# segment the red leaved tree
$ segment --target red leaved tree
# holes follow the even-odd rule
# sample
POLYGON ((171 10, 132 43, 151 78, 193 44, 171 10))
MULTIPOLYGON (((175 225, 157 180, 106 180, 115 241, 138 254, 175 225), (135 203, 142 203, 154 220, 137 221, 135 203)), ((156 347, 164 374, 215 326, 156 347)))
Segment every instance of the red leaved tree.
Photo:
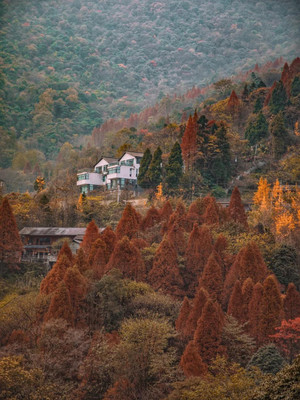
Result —
POLYGON ((131 239, 135 236, 139 228, 141 220, 141 217, 131 205, 132 204, 128 203, 125 208, 122 215, 121 219, 120 219, 116 229, 116 233, 117 239, 121 239, 124 235, 131 239))
POLYGON ((210 197, 210 199, 205 211, 203 215, 203 222, 209 225, 218 225, 220 220, 219 215, 219 210, 216 201, 214 197, 210 197))
POLYGON ((206 374, 207 372, 207 366, 203 361, 199 353, 199 351, 193 340, 191 340, 186 347, 183 354, 181 358, 180 365, 186 377, 195 376, 201 376, 206 374))
POLYGON ((88 256, 91 249, 93 243, 100 237, 99 230, 93 219, 88 225, 86 229, 86 231, 82 241, 81 246, 85 253, 86 253, 88 256))
POLYGON ((122 273, 124 277, 140 281, 145 279, 145 267, 139 249, 134 246, 129 240, 127 236, 125 236, 119 241, 118 241, 107 265, 107 271, 115 268, 119 269, 122 273))
POLYGON ((253 290, 254 286, 253 282, 251 278, 247 278, 244 282, 242 287, 243 305, 243 310, 242 317, 241 321, 244 322, 248 321, 249 317, 249 305, 252 298, 253 290))
POLYGON ((21 255, 23 249, 23 245, 19 234, 15 218, 7 198, 5 197, 2 202, 0 209, 0 264, 5 264, 12 268, 17 268, 17 262, 20 261, 21 255))
POLYGON ((281 322, 281 326, 274 328, 277 332, 270 336, 279 346, 282 349, 290 363, 291 363, 296 356, 300 354, 300 317, 296 317, 298 318, 288 320, 288 321, 284 320, 281 322))
POLYGON ((54 265, 53 267, 42 281, 40 287, 40 293, 43 294, 47 295, 54 292, 58 287, 60 283, 63 279, 66 272, 69 267, 70 269, 71 265, 70 260, 68 259, 66 255, 62 255, 57 261, 54 265))
POLYGON ((179 254, 183 254, 185 250, 186 246, 186 240, 184 234, 184 230, 180 224, 175 220, 171 227, 169 229, 167 235, 167 240, 168 240, 172 243, 179 254))
POLYGON ((263 295, 263 288, 262 284, 259 282, 257 283, 256 283, 253 289, 252 296, 250 301, 248 311, 249 309, 248 319, 249 317, 249 327, 247 327, 247 329, 251 335, 252 336, 257 340, 258 340, 259 336, 259 328, 261 313, 261 303, 263 295))
POLYGON ((161 216, 158 210, 153 206, 149 208, 146 214, 141 223, 141 229, 144 230, 145 230, 152 227, 161 221, 161 216))
POLYGON ((72 252, 67 241, 65 241, 58 254, 57 259, 57 260, 64 255, 67 257, 72 265, 74 260, 72 252))
POLYGON ((71 304, 70 294, 68 289, 64 281, 61 281, 58 286, 51 299, 50 305, 47 313, 44 318, 45 321, 49 321, 51 319, 63 319, 67 321, 72 325, 74 321, 73 312, 71 304))
POLYGON ((154 289, 160 289, 167 293, 180 298, 183 294, 183 282, 178 266, 177 257, 177 253, 174 245, 165 238, 160 244, 156 252, 153 262, 153 266, 149 273, 148 278, 150 283, 154 289))
POLYGON ((108 259, 109 258, 113 251, 116 243, 116 235, 115 233, 110 226, 107 226, 103 231, 101 234, 100 238, 105 242, 107 250, 108 255, 108 259))
POLYGON ((239 279, 235 284, 231 295, 229 301, 227 313, 231 315, 235 318, 240 322, 242 322, 243 316, 243 301, 242 290, 241 285, 239 279))
POLYGON ((187 321, 188 318, 190 313, 191 307, 190 303, 187 297, 184 297, 184 298, 178 317, 175 323, 176 330, 179 332, 183 332, 185 329, 187 321))
POLYGON ((182 330, 185 336, 189 337, 193 337, 195 331, 197 327, 197 323, 200 318, 202 314, 203 309, 209 297, 209 296, 208 292, 202 287, 197 290, 195 297, 193 301, 192 306, 187 319, 185 326, 182 330))
POLYGON ((74 263, 78 268, 81 273, 84 273, 89 267, 86 256, 83 249, 81 248, 79 248, 76 254, 76 256, 74 262, 74 263))
POLYGON ((221 345, 222 337, 222 333, 224 322, 224 317, 222 311, 220 307, 217 303, 213 303, 212 300, 208 299, 203 309, 202 314, 197 324, 197 328, 194 335, 194 342, 199 353, 204 363, 208 364, 215 359, 218 354, 223 355, 225 351, 224 347, 221 345))
POLYGON ((80 302, 82 301, 86 294, 88 285, 87 286, 87 281, 84 277, 80 272, 77 266, 73 266, 73 267, 67 269, 67 270, 64 277, 64 281, 69 291, 71 304, 73 310, 74 310, 75 313, 77 309, 80 302))
POLYGON ((238 187, 235 187, 232 193, 229 205, 227 210, 228 212, 229 217, 236 222, 237 222, 246 227, 248 226, 247 219, 247 218, 244 207, 242 203, 240 193, 238 187))
POLYGON ((298 292, 294 283, 289 283, 287 291, 284 300, 284 308, 285 318, 286 320, 293 319, 300 316, 300 293, 298 292))
POLYGON ((185 170, 188 171, 192 169, 194 164, 197 152, 197 138, 196 134, 197 130, 197 125, 191 115, 188 120, 184 134, 183 134, 181 146, 183 159, 184 160, 185 170))
POLYGON ((221 267, 218 261, 218 256, 216 252, 212 251, 206 264, 201 277, 199 281, 199 286, 204 288, 208 292, 209 296, 212 300, 220 302, 223 288, 223 276, 221 267))

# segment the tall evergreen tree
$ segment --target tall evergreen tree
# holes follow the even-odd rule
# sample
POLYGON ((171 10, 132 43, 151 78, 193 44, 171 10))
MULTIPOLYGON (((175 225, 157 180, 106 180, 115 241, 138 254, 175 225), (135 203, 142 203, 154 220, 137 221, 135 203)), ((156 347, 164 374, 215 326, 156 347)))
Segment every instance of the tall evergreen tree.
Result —
POLYGON ((262 110, 263 106, 263 101, 261 97, 258 97, 255 102, 254 105, 253 113, 256 114, 260 112, 262 110))
POLYGON ((154 152, 152 160, 150 164, 146 175, 149 180, 151 189, 152 188, 156 188, 162 180, 162 152, 159 146, 154 152))
POLYGON ((148 188, 149 186, 149 180, 147 175, 148 169, 150 165, 152 160, 152 156, 149 148, 148 147, 145 151, 143 156, 141 160, 139 172, 137 179, 137 184, 143 188, 148 188))
POLYGON ((272 113, 273 114, 277 114, 281 111, 283 111, 287 103, 287 96, 285 88, 281 80, 278 82, 276 82, 274 90, 272 92, 271 98, 269 103, 269 107, 272 113))
POLYGON ((218 155, 215 159, 213 165, 213 169, 217 183, 225 184, 230 177, 231 173, 231 163, 230 146, 227 135, 227 131, 224 123, 221 123, 219 128, 215 131, 216 140, 216 144, 218 151, 218 155))
POLYGON ((194 165, 197 149, 197 144, 196 146, 197 138, 196 133, 197 129, 196 124, 194 119, 191 115, 188 120, 184 134, 182 140, 181 146, 183 159, 184 159, 185 171, 188 171, 192 169, 194 165))
POLYGON ((0 264, 5 264, 11 267, 15 267, 21 256, 21 253, 23 249, 23 245, 19 234, 15 218, 7 198, 5 197, 2 202, 0 209, 0 264))
POLYGON ((260 111, 254 120, 250 121, 247 126, 245 132, 245 138, 249 140, 250 145, 253 145, 268 135, 268 123, 265 117, 261 111, 260 111))
POLYGON ((173 147, 170 154, 168 161, 168 163, 166 166, 166 182, 169 188, 177 188, 180 182, 183 172, 183 162, 181 148, 180 143, 176 142, 173 147))
POLYGON ((300 76, 296 76, 293 81, 292 83, 291 90, 291 96, 295 97, 299 95, 300 93, 300 76))
POLYGON ((272 138, 272 149, 273 155, 275 159, 278 159, 286 152, 287 146, 289 142, 289 137, 286 129, 284 120, 283 113, 280 111, 273 119, 270 125, 270 130, 272 138))

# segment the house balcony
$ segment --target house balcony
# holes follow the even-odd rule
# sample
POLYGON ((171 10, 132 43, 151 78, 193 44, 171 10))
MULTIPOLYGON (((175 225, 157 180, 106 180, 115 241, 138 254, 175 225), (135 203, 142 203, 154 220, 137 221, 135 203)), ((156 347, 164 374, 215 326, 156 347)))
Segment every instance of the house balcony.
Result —
POLYGON ((108 168, 108 172, 107 179, 110 180, 116 179, 118 178, 134 180, 137 178, 136 174, 137 172, 136 168, 133 166, 122 165, 117 167, 112 168, 108 168))
POLYGON ((106 181, 105 176, 103 178, 103 175, 95 172, 85 172, 87 171, 80 173, 77 174, 77 186, 87 185, 100 186, 101 186, 105 185, 106 181))

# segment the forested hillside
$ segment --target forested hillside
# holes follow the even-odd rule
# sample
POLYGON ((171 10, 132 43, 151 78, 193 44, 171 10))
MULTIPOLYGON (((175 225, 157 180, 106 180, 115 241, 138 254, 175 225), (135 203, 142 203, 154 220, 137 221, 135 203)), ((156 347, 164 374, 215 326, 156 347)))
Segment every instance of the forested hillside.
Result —
POLYGON ((296 45, 299 34, 299 8, 296 0, 278 1, 255 1, 221 0, 200 2, 195 0, 159 2, 126 0, 121 2, 116 0, 98 1, 79 0, 61 1, 14 0, 1 2, 1 31, 2 41, 0 59, 2 73, 0 82, 1 106, 1 136, 6 144, 7 151, 1 158, 1 167, 10 166, 16 150, 40 149, 48 159, 57 153, 61 144, 73 140, 79 135, 86 135, 110 117, 127 117, 164 94, 177 92, 181 93, 195 84, 200 86, 250 68, 281 56, 290 62, 299 50, 296 45))

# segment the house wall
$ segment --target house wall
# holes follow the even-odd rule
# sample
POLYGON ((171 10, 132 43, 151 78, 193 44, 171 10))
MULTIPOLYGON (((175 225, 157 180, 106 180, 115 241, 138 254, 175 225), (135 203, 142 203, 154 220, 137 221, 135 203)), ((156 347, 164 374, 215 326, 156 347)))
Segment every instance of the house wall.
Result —
MULTIPOLYGON (((80 186, 88 184, 97 185, 105 185, 105 183, 102 179, 103 176, 104 175, 93 172, 92 173, 88 173, 89 178, 87 179, 77 180, 77 186, 80 186)), ((77 175, 82 175, 80 174, 79 174, 77 175)))

